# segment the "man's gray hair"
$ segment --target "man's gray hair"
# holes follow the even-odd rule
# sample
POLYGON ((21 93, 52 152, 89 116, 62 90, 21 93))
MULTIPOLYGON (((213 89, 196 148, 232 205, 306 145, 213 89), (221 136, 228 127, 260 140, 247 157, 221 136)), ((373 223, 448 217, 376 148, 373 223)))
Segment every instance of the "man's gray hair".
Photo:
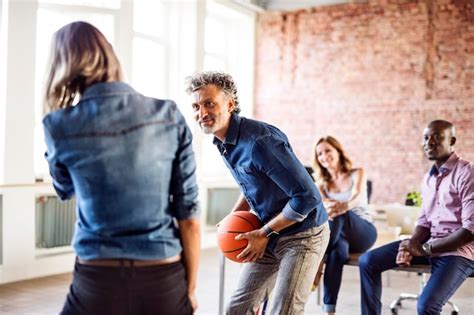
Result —
POLYGON ((204 72, 200 72, 186 78, 186 92, 190 94, 199 90, 211 84, 216 86, 222 91, 229 97, 233 98, 235 105, 233 111, 233 113, 237 114, 241 111, 238 97, 236 85, 232 77, 228 74, 222 72, 212 71, 208 71, 204 72))

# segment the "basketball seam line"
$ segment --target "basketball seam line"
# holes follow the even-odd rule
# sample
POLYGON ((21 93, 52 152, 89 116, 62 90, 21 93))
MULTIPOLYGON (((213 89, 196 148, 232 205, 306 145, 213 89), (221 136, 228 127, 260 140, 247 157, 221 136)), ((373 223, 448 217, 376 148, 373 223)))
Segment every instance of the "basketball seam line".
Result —
POLYGON ((231 253, 236 251, 241 250, 247 247, 247 245, 244 246, 240 248, 235 249, 226 251, 222 250, 223 253, 231 253))
POLYGON ((251 225, 254 230, 257 229, 252 223, 251 221, 250 221, 246 218, 235 213, 234 214, 234 215, 246 221, 251 225))

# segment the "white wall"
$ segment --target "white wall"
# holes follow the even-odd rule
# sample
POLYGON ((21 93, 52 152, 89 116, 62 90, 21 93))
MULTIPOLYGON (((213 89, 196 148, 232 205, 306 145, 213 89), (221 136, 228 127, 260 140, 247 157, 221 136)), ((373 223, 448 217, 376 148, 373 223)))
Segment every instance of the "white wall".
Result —
MULTIPOLYGON (((4 174, 3 169, 4 162, 5 130, 5 119, 6 85, 6 71, 0 71, 0 184, 3 180, 4 174)), ((4 0, 0 0, 0 69, 5 69, 6 67, 7 33, 8 13, 8 1, 4 0)))
POLYGON ((74 259, 71 249, 66 249, 69 254, 47 257, 35 249, 35 198, 38 193, 53 193, 50 185, 36 185, 33 167, 34 99, 35 39, 36 13, 36 4, 31 1, 2 1, 2 24, 0 62, 4 71, 0 71, 0 110, 0 137, 0 153, 0 193, 2 197, 2 217, 0 230, 2 234, 0 247, 2 260, 0 267, 0 283, 41 276, 71 270, 74 259))
POLYGON ((2 250, 3 262, 0 266, 0 283, 4 283, 71 271, 74 263, 74 255, 70 246, 52 250, 44 249, 37 249, 35 245, 35 200, 37 196, 47 194, 55 194, 50 184, 37 184, 35 185, 5 185, 0 188, 3 204, 3 214, 2 223, 3 239, 2 250))
POLYGON ((4 118, 3 131, 4 137, 3 150, 2 176, 0 183, 5 184, 30 184, 34 183, 33 163, 34 113, 33 106, 34 102, 35 36, 36 14, 36 6, 34 2, 26 1, 14 1, 9 3, 8 14, 8 25, 6 79, 6 105, 4 111, 4 118), (31 21, 26 23, 23 21, 31 21))

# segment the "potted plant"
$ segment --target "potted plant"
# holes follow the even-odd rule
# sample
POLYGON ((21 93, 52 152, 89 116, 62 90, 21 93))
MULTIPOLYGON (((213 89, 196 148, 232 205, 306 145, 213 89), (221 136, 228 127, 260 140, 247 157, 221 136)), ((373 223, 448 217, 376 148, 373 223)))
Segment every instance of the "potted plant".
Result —
POLYGON ((406 196, 405 205, 409 206, 413 206, 420 207, 422 202, 421 193, 417 191, 410 191, 406 196))

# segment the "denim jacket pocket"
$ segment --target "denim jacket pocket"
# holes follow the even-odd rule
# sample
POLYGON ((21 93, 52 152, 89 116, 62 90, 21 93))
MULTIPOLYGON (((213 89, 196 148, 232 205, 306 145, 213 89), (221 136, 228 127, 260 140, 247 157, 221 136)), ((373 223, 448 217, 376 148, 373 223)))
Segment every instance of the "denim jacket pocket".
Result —
POLYGON ((238 165, 234 167, 234 171, 237 178, 236 178, 238 182, 244 191, 253 190, 262 184, 259 180, 258 177, 258 171, 254 170, 251 168, 247 166, 238 165))

